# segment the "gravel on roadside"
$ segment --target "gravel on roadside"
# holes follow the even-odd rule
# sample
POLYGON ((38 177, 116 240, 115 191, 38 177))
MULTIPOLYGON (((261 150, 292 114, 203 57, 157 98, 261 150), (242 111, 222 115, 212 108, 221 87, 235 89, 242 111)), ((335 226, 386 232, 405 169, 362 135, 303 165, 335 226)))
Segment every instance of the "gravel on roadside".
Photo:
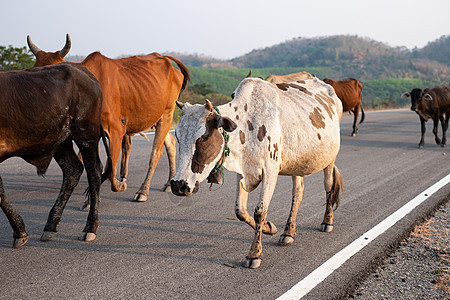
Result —
POLYGON ((372 274, 350 295, 348 299, 446 299, 450 299, 450 200, 441 206, 434 215, 421 224, 416 226, 409 237, 400 242, 398 249, 388 256, 382 265, 372 274))

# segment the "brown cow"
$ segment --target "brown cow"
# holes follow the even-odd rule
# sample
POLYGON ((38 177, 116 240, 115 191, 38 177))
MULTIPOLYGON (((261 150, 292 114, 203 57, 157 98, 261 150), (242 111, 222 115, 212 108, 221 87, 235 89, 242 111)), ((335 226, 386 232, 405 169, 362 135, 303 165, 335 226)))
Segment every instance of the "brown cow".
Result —
POLYGON ((356 79, 351 78, 347 78, 342 80, 337 81, 327 78, 322 80, 334 88, 337 95, 341 100, 343 104, 343 111, 353 112, 354 116, 353 129, 352 136, 354 136, 358 133, 357 122, 359 110, 359 106, 361 109, 361 117, 360 124, 365 120, 365 114, 362 106, 361 99, 361 95, 363 87, 362 83, 356 79))
MULTIPOLYGON (((44 175, 53 157, 61 168, 63 175, 63 181, 60 193, 48 217, 41 240, 46 241, 53 238, 67 201, 78 183, 84 168, 74 151, 73 140, 81 152, 89 183, 88 191, 90 203, 90 209, 86 225, 83 231, 82 240, 91 241, 96 237, 96 231, 99 223, 97 210, 101 183, 109 177, 108 172, 101 176, 101 164, 98 151, 99 140, 101 136, 108 154, 109 150, 101 123, 102 94, 100 84, 92 74, 85 68, 69 64, 59 64, 61 65, 39 68, 34 68, 23 71, 0 72, 0 159, 0 163, 11 157, 20 157, 36 167, 38 175, 44 175)), ((0 206, 7 217, 13 230, 14 248, 19 248, 27 242, 28 238, 23 220, 6 199, 4 188, 0 176, 0 206)), ((110 161, 108 171, 112 165, 110 161)))
POLYGON ((425 122, 430 119, 433 119, 433 132, 435 136, 435 142, 443 147, 446 145, 446 133, 448 126, 450 115, 450 87, 442 86, 424 90, 416 88, 409 92, 402 93, 402 97, 411 97, 411 110, 415 111, 419 116, 421 124, 421 139, 419 143, 419 149, 424 147, 425 122), (437 136, 439 119, 441 122, 443 132, 442 140, 437 136), (445 119, 443 118, 445 113, 445 119))
POLYGON ((301 72, 284 75, 269 75, 265 80, 267 81, 275 84, 292 82, 302 80, 309 79, 313 77, 314 76, 309 73, 304 71, 301 72))
MULTIPOLYGON (((127 147, 131 146, 130 136, 148 129, 156 124, 156 131, 149 163, 149 168, 145 179, 134 199, 138 201, 146 201, 148 197, 150 182, 162 152, 162 147, 171 125, 176 100, 190 78, 189 71, 180 61, 170 56, 163 56, 157 53, 136 56, 119 59, 111 59, 104 56, 97 51, 87 56, 84 61, 78 64, 87 68, 96 76, 102 86, 103 100, 102 121, 110 140, 113 172, 110 177, 112 190, 118 192, 126 189, 126 167, 123 171, 121 181, 116 179, 116 168, 122 146, 127 147), (180 70, 172 66, 171 60, 177 64, 180 70)), ((66 44, 61 51, 51 52, 44 52, 32 43, 29 35, 27 39, 28 45, 36 57, 35 66, 49 65, 64 62, 63 58, 68 52, 70 48, 70 38, 67 33, 66 44)), ((124 154, 122 166, 127 164, 129 153, 129 148, 124 154)), ((172 150, 167 152, 175 159, 175 148, 172 146, 172 150)), ((171 173, 175 171, 175 164, 172 162, 171 173)), ((170 135, 171 144, 174 145, 174 137, 170 135)), ((175 174, 168 174, 170 179, 175 174)))

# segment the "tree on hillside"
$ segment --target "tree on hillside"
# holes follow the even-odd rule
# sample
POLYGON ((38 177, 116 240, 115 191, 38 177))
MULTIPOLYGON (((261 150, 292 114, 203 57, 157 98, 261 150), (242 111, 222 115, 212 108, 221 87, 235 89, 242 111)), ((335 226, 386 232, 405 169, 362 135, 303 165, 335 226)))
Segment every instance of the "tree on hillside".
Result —
POLYGON ((25 47, 20 48, 16 48, 11 45, 7 47, 5 46, 0 46, 0 71, 20 70, 33 67, 35 61, 34 57, 29 50, 25 47))

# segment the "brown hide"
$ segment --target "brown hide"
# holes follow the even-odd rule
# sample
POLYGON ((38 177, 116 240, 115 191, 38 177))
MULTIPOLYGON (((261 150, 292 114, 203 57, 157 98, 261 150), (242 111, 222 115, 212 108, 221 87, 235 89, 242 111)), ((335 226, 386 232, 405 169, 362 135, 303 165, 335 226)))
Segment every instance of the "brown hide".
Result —
POLYGON ((357 122, 359 111, 359 107, 361 107, 361 114, 362 112, 360 123, 364 122, 365 114, 362 105, 361 100, 362 100, 361 96, 363 85, 360 81, 352 78, 348 78, 341 80, 337 81, 327 78, 322 80, 333 87, 338 97, 341 101, 343 105, 343 111, 353 112, 354 116, 352 136, 354 136, 358 133, 357 122))
POLYGON ((284 75, 269 75, 265 80, 267 81, 275 84, 292 82, 302 80, 308 79, 313 77, 310 73, 303 71, 301 72, 284 75))
MULTIPOLYGON (((169 131, 172 120, 176 100, 190 78, 189 71, 180 61, 170 56, 163 56, 157 53, 116 59, 107 58, 98 52, 93 52, 85 60, 78 64, 89 69, 100 82, 103 93, 103 102, 102 117, 103 125, 110 139, 111 156, 113 163, 113 171, 111 177, 112 191, 121 191, 126 189, 126 184, 115 179, 117 164, 122 146, 122 142, 125 135, 133 135, 148 129, 157 124, 154 146, 150 159, 148 174, 136 198, 142 197, 144 202, 147 198, 150 181, 157 163, 162 153, 162 146, 165 138, 169 131), (172 66, 171 60, 177 64, 180 70, 172 66)), ((28 43, 36 57, 35 66, 39 66, 58 63, 64 61, 59 52, 45 52, 34 46, 28 38, 28 43)))
MULTIPOLYGON (((74 141, 82 155, 89 185, 88 191, 91 207, 82 239, 90 242, 95 236, 99 221, 97 211, 101 179, 107 179, 108 174, 101 178, 101 166, 98 149, 99 137, 105 137, 101 124, 102 96, 100 84, 86 68, 65 63, 54 66, 30 69, 22 71, 0 72, 0 162, 14 156, 20 157, 37 168, 38 174, 44 175, 53 157, 63 172, 63 181, 58 198, 50 212, 41 240, 47 241, 54 235, 67 201, 75 188, 83 171, 83 164, 78 160, 73 148, 74 141)), ((14 232, 14 248, 21 247, 28 239, 23 220, 8 202, 0 176, 0 207, 7 217, 14 232)), ((106 152, 110 150, 105 142, 106 152)))
POLYGON ((343 111, 353 111, 355 107, 358 107, 361 103, 361 95, 363 87, 362 83, 355 79, 349 78, 337 81, 327 78, 322 81, 330 85, 334 88, 337 95, 341 100, 343 104, 343 111))

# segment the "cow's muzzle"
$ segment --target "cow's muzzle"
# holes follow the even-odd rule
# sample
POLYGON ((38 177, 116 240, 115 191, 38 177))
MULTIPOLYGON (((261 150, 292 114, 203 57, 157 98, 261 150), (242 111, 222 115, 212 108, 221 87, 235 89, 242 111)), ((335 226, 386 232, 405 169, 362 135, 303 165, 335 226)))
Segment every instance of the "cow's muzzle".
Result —
POLYGON ((190 196, 192 193, 186 181, 182 180, 173 180, 173 179, 170 181, 172 193, 178 196, 190 196))

